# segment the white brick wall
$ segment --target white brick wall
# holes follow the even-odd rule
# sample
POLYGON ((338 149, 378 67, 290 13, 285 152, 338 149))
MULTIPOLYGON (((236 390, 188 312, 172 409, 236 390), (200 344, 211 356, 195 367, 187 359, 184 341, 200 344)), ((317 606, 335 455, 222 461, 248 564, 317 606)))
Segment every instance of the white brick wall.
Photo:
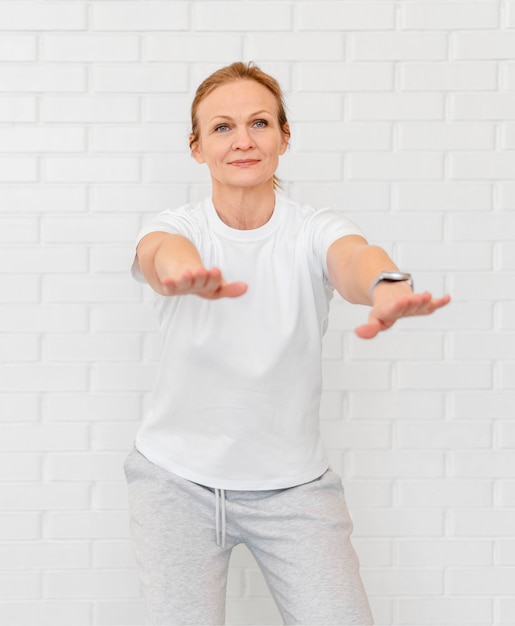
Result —
MULTIPOLYGON (((515 623, 515 228, 515 2, 507 0, 460 1, 368 0, 181 1, 169 0, 0 0, 0 507, 0 623, 28 626, 141 625, 143 614, 129 532, 122 464, 147 403, 158 354, 150 291, 128 277, 134 238, 143 219, 165 208, 203 197, 208 190, 208 174, 191 160, 187 147, 189 101, 198 82, 215 68, 238 59, 254 60, 277 77, 286 91, 293 131, 292 146, 279 168, 287 192, 297 199, 342 208, 365 228, 371 241, 385 246, 403 267, 413 271, 419 288, 452 292, 453 304, 430 319, 410 319, 371 343, 358 340, 351 330, 366 317, 366 309, 335 300, 325 347, 322 427, 334 468, 343 474, 365 581, 378 624, 478 625, 515 623)), ((233 554, 229 581, 228 624, 279 624, 280 619, 259 570, 244 548, 233 554)))

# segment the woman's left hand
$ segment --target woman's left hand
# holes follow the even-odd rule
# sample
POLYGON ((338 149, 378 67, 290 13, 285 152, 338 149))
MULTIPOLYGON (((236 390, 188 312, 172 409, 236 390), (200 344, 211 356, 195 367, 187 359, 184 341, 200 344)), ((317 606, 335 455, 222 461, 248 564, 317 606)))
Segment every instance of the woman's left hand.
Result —
POLYGON ((368 322, 355 329, 356 334, 363 339, 370 339, 374 337, 380 332, 388 329, 399 319, 405 317, 427 315, 431 314, 436 310, 448 304, 451 298, 448 294, 440 298, 435 298, 428 292, 418 294, 412 293, 406 294, 405 288, 407 285, 403 284, 381 283, 374 290, 372 308, 370 312, 368 322))

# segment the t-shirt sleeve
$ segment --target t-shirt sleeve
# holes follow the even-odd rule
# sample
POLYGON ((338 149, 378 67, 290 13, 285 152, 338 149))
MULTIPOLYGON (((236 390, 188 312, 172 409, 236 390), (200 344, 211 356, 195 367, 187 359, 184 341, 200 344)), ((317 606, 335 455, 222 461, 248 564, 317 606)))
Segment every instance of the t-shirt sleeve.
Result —
MULTIPOLYGON (((190 207, 182 207, 178 209, 169 209, 160 213, 147 223, 143 227, 139 232, 136 239, 136 247, 144 236, 153 232, 164 232, 166 233, 180 235, 190 240, 197 246, 199 237, 195 222, 191 215, 190 207)), ((131 273, 134 279, 145 283, 136 254, 131 267, 131 273)))
POLYGON ((308 221, 307 235, 309 244, 318 261, 323 269, 324 275, 328 281, 327 253, 331 245, 340 238, 350 235, 357 235, 365 238, 365 234, 359 226, 339 211, 329 208, 315 210, 308 221))

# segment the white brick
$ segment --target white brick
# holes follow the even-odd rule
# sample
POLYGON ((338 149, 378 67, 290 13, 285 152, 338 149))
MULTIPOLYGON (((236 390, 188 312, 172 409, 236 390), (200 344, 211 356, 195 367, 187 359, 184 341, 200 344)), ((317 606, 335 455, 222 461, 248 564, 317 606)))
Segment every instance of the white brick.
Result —
POLYGON ((124 246, 107 246, 101 245, 90 247, 91 261, 91 271, 95 273, 110 273, 115 272, 124 274, 123 279, 127 278, 127 269, 130 265, 134 256, 134 241, 124 246))
POLYGON ((185 150, 183 154, 157 155, 145 155, 143 161, 143 178, 145 182, 164 182, 191 183, 196 182, 200 183, 209 180, 209 174, 206 166, 202 166, 192 159, 192 158, 185 150))
POLYGON ((419 419, 440 419, 444 412, 444 399, 442 393, 421 391, 416 393, 407 391, 399 392, 383 392, 371 391, 369 392, 351 392, 350 397, 350 409, 353 418, 364 419, 376 418, 379 416, 383 419, 411 419, 415 416, 419 419))
POLYGON ((515 543, 512 539, 508 539, 504 540, 502 538, 499 542, 499 565, 515 565, 515 543))
POLYGON ((453 597, 409 598, 402 597, 397 601, 398 625, 414 626, 412 624, 433 626, 454 624, 452 626, 468 626, 490 624, 494 623, 492 599, 484 597, 469 597, 465 598, 453 597))
POLYGON ((390 124, 350 124, 321 122, 323 123, 312 123, 298 124, 295 129, 295 148, 302 152, 327 150, 327 152, 336 151, 385 150, 392 147, 392 136, 390 124))
POLYGON ((28 273, 38 274, 50 272, 67 273, 73 273, 86 271, 88 266, 87 254, 87 250, 72 247, 68 245, 60 246, 45 246, 41 245, 36 248, 32 247, 4 247, 0 252, 0 267, 16 267, 17 274, 28 273))
POLYGON ((422 363, 413 362, 408 364, 402 362, 397 365, 397 376, 399 387, 403 389, 479 389, 485 389, 490 388, 492 381, 492 367, 490 363, 476 362, 460 362, 422 363))
POLYGON ((443 177, 443 157, 439 154, 429 153, 399 154, 365 153, 354 153, 349 156, 348 176, 353 180, 398 180, 402 181, 411 180, 436 180, 443 177))
POLYGON ((136 335, 113 335, 71 334, 55 333, 44 336, 42 348, 43 357, 44 361, 64 361, 68 362, 95 361, 137 361, 141 356, 140 338, 136 335))
POLYGON ((312 153, 308 153, 298 154, 290 153, 284 155, 281 159, 277 172, 280 180, 286 181, 295 180, 301 175, 304 180, 333 181, 341 179, 343 168, 342 161, 342 157, 341 153, 326 154, 322 159, 320 154, 312 153))
POLYGON ((397 249, 397 261, 404 267, 423 270, 430 268, 433 272, 441 269, 446 271, 457 270, 469 271, 474 270, 492 270, 492 245, 488 243, 428 243, 424 242, 418 243, 401 242, 397 249))
POLYGON ((80 30, 87 28, 85 6, 81 3, 55 2, 19 2, 11 1, 0 4, 0 23, 3 30, 11 30, 80 30))
POLYGON ((43 570, 56 568, 65 569, 87 568, 90 564, 90 546, 85 542, 54 542, 40 541, 34 542, 28 541, 5 544, 0 544, 0 559, 2 569, 15 570, 43 570))
POLYGON ((192 96, 188 94, 160 95, 142 96, 142 111, 143 120, 147 122, 160 123, 167 122, 180 123, 184 123, 189 132, 191 126, 190 115, 190 111, 192 96))
POLYGON ((144 623, 145 617, 145 609, 143 599, 124 599, 123 601, 117 600, 112 601, 108 600, 100 600, 95 602, 96 614, 99 624, 109 624, 121 626, 139 626, 144 623))
POLYGON ((346 448, 365 448, 369 449, 384 448, 389 448, 391 444, 390 424, 383 422, 366 422, 362 423, 358 422, 346 422, 342 420, 321 420, 321 433, 328 447, 334 447, 340 443, 345 445, 346 448))
MULTIPOLYGON (((87 450, 89 442, 89 430, 84 426, 70 426, 64 425, 54 426, 50 425, 20 424, 8 423, 0 426, 0 450, 7 451, 29 451, 33 452, 59 450, 87 450)), ((31 375, 31 370, 27 367, 27 376, 31 375)))
POLYGON ((506 329, 515 329, 515 303, 509 302, 501 302, 499 305, 499 309, 501 321, 501 328, 506 329))
POLYGON ((136 571, 91 570, 89 571, 63 572, 47 572, 44 577, 44 597, 50 598, 130 598, 138 595, 139 583, 136 571))
MULTIPOLYGON (((500 424, 497 430, 497 436, 498 444, 500 448, 515 448, 515 423, 505 422, 500 424)), ((515 489, 515 484, 512 484, 512 490, 515 489)))
POLYGON ((43 38, 42 47, 42 59, 51 62, 120 62, 139 61, 139 39, 133 36, 71 35, 48 35, 43 38))
POLYGON ((420 33, 393 32, 389 33, 354 33, 351 40, 352 48, 352 59, 359 61, 371 61, 375 60, 386 61, 431 60, 444 60, 447 56, 448 43, 446 35, 439 33, 420 33))
POLYGON ((105 182, 106 180, 119 182, 123 181, 134 182, 139 179, 139 160, 135 157, 126 157, 122 156, 110 157, 89 156, 85 157, 45 157, 43 166, 45 182, 105 182))
MULTIPOLYGON (((196 34, 190 33, 183 35, 175 34, 148 36, 144 42, 144 60, 154 62, 175 62, 186 59, 190 62, 198 62, 202 63, 205 59, 205 50, 210 49, 210 61, 218 61, 221 65, 225 65, 242 56, 242 38, 240 34, 234 35, 224 33, 222 38, 220 34, 212 35, 196 34)), ((233 15, 229 24, 233 26, 233 15)), ((273 22, 269 22, 270 27, 273 27, 273 22)), ((232 5, 239 9, 238 4, 232 5)), ((228 23, 224 15, 224 22, 228 23)), ((218 8, 218 2, 214 8, 218 8)), ((212 7, 212 3, 207 6, 212 7)))
MULTIPOLYGON (((45 481, 86 482, 106 480, 124 480, 123 464, 128 452, 123 454, 107 453, 96 453, 56 454, 46 455, 44 460, 43 477, 45 481)), ((69 524, 69 517, 59 517, 58 525, 66 535, 65 528, 69 536, 62 536, 59 538, 76 538, 80 535, 74 534, 73 524, 69 524)), ((102 528, 102 517, 97 515, 85 520, 88 524, 95 520, 98 528, 102 528)), ((123 516, 115 516, 113 519, 119 523, 123 516)))
POLYGON ((37 180, 38 174, 38 167, 37 160, 32 157, 0 157, 0 182, 33 182, 37 180))
POLYGON ((510 290, 512 282, 515 278, 515 274, 506 273, 494 275, 493 276, 489 273, 479 273, 474 276, 469 274, 459 275, 452 277, 451 288, 453 294, 458 299, 467 300, 502 300, 515 299, 515 288, 510 290))
POLYGON ((116 126, 104 128, 98 127, 92 129, 90 136, 90 143, 92 151, 97 152, 173 152, 177 151, 183 153, 188 149, 188 130, 186 126, 176 124, 172 125, 149 125, 141 127, 134 127, 116 126))
POLYGON ((298 69, 298 86, 301 91, 328 92, 339 92, 346 93, 360 91, 387 91, 393 88, 394 82, 394 64, 380 63, 313 63, 305 62, 298 69))
POLYGON ((299 33, 283 32, 276 33, 249 34, 246 39, 246 55, 250 58, 258 58, 264 61, 337 61, 344 59, 344 36, 340 33, 325 33, 322 39, 317 33, 299 33))
MULTIPOLYGON (((420 566, 424 564, 431 567, 448 566, 474 566, 481 565, 486 566, 492 564, 492 541, 485 540, 475 541, 444 537, 437 539, 427 539, 420 541, 413 539, 402 539, 397 541, 396 548, 396 562, 401 566, 420 566)), ((418 488, 420 492, 420 482, 418 488)))
POLYGON ((515 64, 504 64, 504 77, 505 87, 510 90, 513 90, 515 87, 515 64))
MULTIPOLYGON (((318 92, 316 93, 297 93, 288 95, 286 103, 288 111, 291 111, 293 119, 292 126, 292 135, 295 139, 295 132, 296 124, 307 121, 319 123, 321 118, 317 113, 318 110, 324 109, 324 121, 330 121, 339 122, 342 114, 342 106, 341 97, 333 93, 318 92)), ((295 142, 291 146, 296 147, 295 142)))
POLYGON ((50 393, 46 394, 41 402, 42 417, 45 422, 92 422, 122 420, 138 420, 142 417, 141 402, 136 393, 118 393, 108 392, 101 394, 91 392, 70 394, 61 391, 54 394, 50 393))
POLYGON ((285 31, 291 30, 292 25, 291 6, 287 3, 269 1, 232 2, 218 1, 214 2, 195 2, 192 8, 192 23, 194 31, 215 31, 219 33, 227 31, 265 31, 269 32, 274 30, 285 31))
POLYGON ((469 215, 452 213, 447 218, 449 236, 454 240, 471 241, 497 241, 505 239, 515 239, 515 234, 510 236, 511 233, 515 233, 515 215, 510 212, 491 212, 477 213, 469 215))
MULTIPOLYGON (((88 242, 105 243, 134 242, 135 235, 139 228, 139 218, 134 215, 125 215, 121 213, 113 215, 94 215, 69 217, 57 216, 48 216, 44 218, 42 232, 44 242, 61 243, 84 243, 88 242)), ((127 269, 132 259, 127 257, 127 269)))
POLYGON ((36 120, 37 113, 36 100, 35 98, 28 96, 0 96, 0 122, 7 122, 11 123, 16 122, 31 122, 36 120))
POLYGON ((78 152, 85 150, 85 134, 84 129, 79 128, 75 128, 15 127, 9 128, 0 128, 0 152, 78 152))
POLYGON ((107 540, 103 541, 95 541, 92 546, 92 563, 95 568, 125 568, 134 567, 136 564, 132 542, 125 540, 107 540))
MULTIPOLYGON (((129 517, 126 511, 104 511, 100 512, 83 511, 79 512, 49 512, 45 519, 45 537, 52 539, 100 539, 125 538, 129 537, 129 517)), ((56 597, 51 592, 49 597, 56 597)), ((91 571, 85 573, 91 575, 91 571)))
MULTIPOLYGON (((456 477, 471 478, 483 478, 486 476, 492 479, 497 478, 515 478, 515 464, 513 461, 513 451, 479 451, 465 451, 455 452, 451 454, 452 467, 452 476, 456 477)), ((480 522, 476 513, 470 523, 471 524, 477 523, 477 533, 484 533, 488 534, 492 531, 489 527, 484 525, 485 519, 480 522)), ((466 515, 459 519, 466 525, 466 515)), ((513 411, 513 405, 511 405, 511 414, 513 411)), ((485 511, 484 516, 490 513, 485 511)), ((491 418, 492 413, 487 417, 491 418)))
POLYGON ((20 392, 34 392, 64 390, 73 391, 84 391, 88 385, 88 372, 86 367, 65 365, 0 365, 0 377, 2 381, 2 386, 5 391, 20 392))
POLYGON ((27 601, 39 597, 40 593, 40 578, 38 574, 30 573, 4 573, 0 572, 0 599, 4 600, 9 599, 24 599, 27 601))
POLYGON ((134 186, 126 185, 121 186, 115 185, 95 185, 91 187, 90 207, 93 211, 104 212, 111 212, 120 211, 126 214, 130 212, 144 213, 151 216, 172 206, 179 207, 187 202, 187 191, 185 186, 177 184, 153 184, 151 185, 138 185, 134 186))
MULTIPOLYGON (((351 511, 360 508, 381 507, 391 507, 393 502, 392 490, 392 481, 374 480, 345 480, 344 486, 346 501, 351 511)), ((388 550, 388 562, 392 561, 391 554, 391 550, 388 550)), ((372 553, 369 559, 374 563, 372 553)), ((375 564, 380 564, 376 560, 375 564)))
POLYGON ((499 623, 505 625, 503 624, 510 626, 513 622, 515 614, 515 599, 513 599, 509 596, 504 598, 500 597, 497 601, 499 619, 499 623))
MULTIPOLYGON (((120 510, 128 511, 128 497, 126 481, 113 481, 105 482, 96 483, 91 494, 91 505, 94 510, 120 510)), ((123 451, 132 450, 133 446, 133 440, 123 451)))
MULTIPOLYGON (((40 352, 39 347, 39 337, 36 335, 20 334, 16 334, 0 335, 0 361, 6 362, 15 361, 36 361, 39 357, 40 352)), ((0 287, 1 289, 1 280, 0 287)))
MULTIPOLYGON (((119 423, 112 424, 97 424, 93 427, 92 436, 92 446, 93 450, 116 450, 127 451, 132 448, 134 441, 136 432, 139 427, 139 422, 119 423)), ((123 498, 126 498, 126 494, 123 494, 123 498)))
POLYGON ((515 52, 515 42, 511 32, 507 31, 493 30, 489 32, 478 32, 456 33, 453 47, 454 57, 458 59, 480 59, 484 60, 491 59, 513 59, 515 52))
POLYGON ((177 92, 186 91, 188 87, 188 75, 186 66, 179 64, 160 64, 156 65, 136 65, 132 66, 120 65, 116 66, 108 65, 97 65, 93 71, 92 87, 95 92, 113 93, 120 92, 140 92, 144 93, 153 92, 177 92))
POLYGON ((37 187, 9 186, 0 187, 0 205, 3 211, 11 211, 15 213, 39 213, 48 211, 49 206, 55 211, 64 211, 69 212, 84 211, 86 207, 86 192, 85 188, 78 186, 74 186, 58 185, 60 187, 39 185, 37 187))
POLYGON ((37 41, 34 36, 26 35, 7 35, 9 36, 0 35, 0 61, 16 62, 19 61, 35 61, 37 53, 37 41))
POLYGON ((429 93, 424 94, 414 93, 388 93, 383 94, 354 94, 350 96, 350 116, 352 120, 437 120, 444 118, 444 101, 442 95, 429 93))
POLYGON ((381 389, 385 389, 389 386, 390 378, 390 368, 388 364, 376 362, 363 362, 350 364, 343 362, 323 362, 324 389, 335 389, 344 388, 348 390, 358 390, 367 387, 374 390, 381 389))
POLYGON ((417 30, 436 30, 485 29, 498 27, 498 7, 495 3, 478 1, 454 3, 442 2, 418 2, 414 4, 409 3, 402 6, 402 28, 417 30))
POLYGON ((296 7, 297 13, 296 25, 300 30, 314 30, 318 31, 331 30, 345 31, 368 30, 387 30, 395 28, 395 4, 390 2, 369 2, 365 4, 356 2, 299 2, 296 7))
POLYGON ((400 83, 403 90, 424 91, 461 91, 484 90, 492 91, 496 89, 498 82, 497 76, 498 72, 497 63, 481 63, 448 63, 444 64, 426 63, 416 63, 404 64, 401 68, 400 83))
POLYGON ((157 323, 155 313, 151 306, 125 304, 121 305, 114 304, 100 307, 92 307, 91 319, 92 331, 97 332, 139 332, 154 331, 157 327, 157 323))
POLYGON ((450 568, 447 574, 447 580, 449 592, 453 595, 457 596, 468 595, 473 596, 475 595, 480 596, 491 595, 489 596, 511 595, 515 584, 515 569, 506 567, 501 568, 497 567, 470 569, 450 568))
MULTIPOLYGON (((0 421, 9 421, 11 422, 15 419, 26 422, 31 421, 38 421, 40 417, 40 397, 36 394, 28 394, 20 395, 6 394, 2 393, 0 396, 0 421)), ((38 475, 36 470, 36 476, 38 475)), ((37 462, 36 469, 37 471, 37 462)))
POLYGON ((16 67, 0 67, 0 91, 7 92, 81 92, 85 90, 86 86, 86 77, 84 69, 80 67, 24 66, 16 67))
POLYGON ((25 602, 14 602, 12 601, 0 604, 0 622, 7 624, 17 624, 44 626, 68 626, 73 623, 76 626, 89 626, 91 609, 89 603, 84 601, 80 602, 65 602, 61 601, 57 602, 51 602, 47 600, 34 600, 29 603, 25 602))
POLYGON ((30 303, 38 303, 40 299, 40 285, 39 277, 35 276, 25 276, 11 274, 3 275, 0 274, 0 302, 12 304, 17 303, 21 304, 30 303), (20 289, 20 283, 23 283, 24 288, 20 289))
MULTIPOLYGON (((6 513, 4 512, 0 518, 0 540, 15 540, 40 539, 40 531, 41 517, 40 513, 6 513)), ((19 472, 16 472, 16 475, 19 480, 23 480, 19 472)), ((15 469, 10 463, 9 471, 15 469)))
POLYGON ((450 448, 454 449, 481 448, 490 448, 492 444, 492 434, 490 425, 483 422, 476 423, 472 421, 462 422, 434 421, 428 422, 418 421, 403 422, 396 425, 396 436, 397 444, 402 448, 441 449, 450 448))
POLYGON ((498 366, 498 371, 499 385, 501 389, 513 389, 514 385, 515 375, 515 364, 511 362, 507 363, 500 363, 498 366))
MULTIPOLYGON (((35 511, 44 510, 83 510, 88 508, 90 499, 90 491, 87 485, 81 486, 74 484, 52 484, 46 485, 34 484, 13 484, 9 485, 0 485, 0 494, 3 510, 22 511, 31 510, 35 511)), ((13 451, 19 448, 13 445, 13 451)), ((2 561, 2 568, 6 563, 2 561)), ((2 552, 0 544, 0 557, 2 552)))
POLYGON ((488 360, 511 359, 515 353, 515 333, 510 333, 506 332, 502 333, 489 331, 491 332, 457 333, 449 338, 449 348, 452 358, 460 360, 478 358, 488 360))
POLYGON ((86 331, 88 327, 88 319, 87 312, 83 306, 77 305, 61 305, 48 305, 42 306, 20 305, 4 306, 0 312, 1 325, 4 332, 47 332, 51 331, 68 332, 77 332, 86 331))
POLYGON ((372 451, 356 451, 349 452, 349 462, 353 477, 364 478, 399 478, 407 475, 419 478, 435 478, 443 476, 444 470, 444 456, 442 452, 436 451, 408 451, 404 450, 372 451))
POLYGON ((136 391, 134 390, 144 391, 152 389, 156 374, 156 365, 126 363, 123 368, 118 364, 113 365, 107 364, 95 364, 92 368, 91 374, 92 376, 91 386, 93 391, 136 391))
POLYGON ((492 209, 492 183, 480 182, 472 182, 468 183, 446 181, 437 183, 404 183, 396 185, 395 202, 395 208, 401 211, 466 211, 468 216, 473 211, 482 211, 492 209))
POLYGON ((496 130, 494 124, 442 123, 399 123, 399 149, 404 150, 485 150, 491 150, 495 148, 496 130))
POLYGON ((364 341, 356 336, 352 336, 348 338, 346 353, 347 357, 353 360, 372 359, 403 360, 423 359, 428 360, 441 360, 443 356, 443 336, 431 333, 392 333, 383 333, 372 342, 364 341))
POLYGON ((332 206, 347 213, 350 208, 359 212, 361 217, 364 211, 387 211, 390 207, 390 190, 388 184, 375 182, 365 183, 348 183, 338 182, 325 184, 321 186, 315 183, 306 183, 296 182, 291 188, 291 196, 302 202, 307 202, 319 207, 332 206))
POLYGON ((143 3, 131 1, 115 2, 103 1, 92 6, 92 26, 93 30, 126 31, 167 30, 176 31, 185 30, 189 27, 188 12, 188 2, 179 1, 169 2, 154 2, 150 1, 143 3))
POLYGON ((515 149, 515 124, 505 124, 503 130, 502 149, 515 149))
POLYGON ((505 179, 510 180, 515 170, 515 155, 508 153, 496 153, 488 152, 480 154, 471 152, 467 153, 454 154, 450 156, 450 169, 451 177, 457 179, 488 179, 492 180, 505 179))
POLYGON ((69 97, 49 96, 42 99, 41 109, 42 119, 46 122, 91 122, 95 123, 108 122, 112 123, 135 122, 139 117, 138 99, 133 96, 97 96, 69 97))
POLYGON ((478 391, 474 392, 458 392, 451 395, 451 416, 460 419, 484 419, 489 420, 497 418, 504 419, 513 419, 513 406, 515 406, 515 392, 497 391, 495 394, 490 391, 478 391))
POLYGON ((510 120, 515 119, 515 94, 499 92, 494 94, 490 93, 475 93, 473 97, 468 94, 458 94, 452 95, 450 99, 452 119, 465 120, 510 120))
POLYGON ((362 570, 362 578, 368 593, 375 595, 389 595, 398 597, 407 596, 428 596, 441 595, 443 592, 443 570, 435 568, 431 569, 427 568, 422 568, 416 569, 412 568, 398 569, 384 568, 374 569, 368 568, 362 570))

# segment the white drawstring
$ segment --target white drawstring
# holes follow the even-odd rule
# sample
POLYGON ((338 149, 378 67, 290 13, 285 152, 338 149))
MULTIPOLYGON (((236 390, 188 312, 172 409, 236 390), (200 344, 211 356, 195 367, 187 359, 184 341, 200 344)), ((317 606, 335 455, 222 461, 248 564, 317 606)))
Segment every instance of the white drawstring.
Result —
POLYGON ((225 489, 219 489, 221 490, 215 488, 215 519, 216 541, 216 545, 225 548, 226 524, 225 489))

